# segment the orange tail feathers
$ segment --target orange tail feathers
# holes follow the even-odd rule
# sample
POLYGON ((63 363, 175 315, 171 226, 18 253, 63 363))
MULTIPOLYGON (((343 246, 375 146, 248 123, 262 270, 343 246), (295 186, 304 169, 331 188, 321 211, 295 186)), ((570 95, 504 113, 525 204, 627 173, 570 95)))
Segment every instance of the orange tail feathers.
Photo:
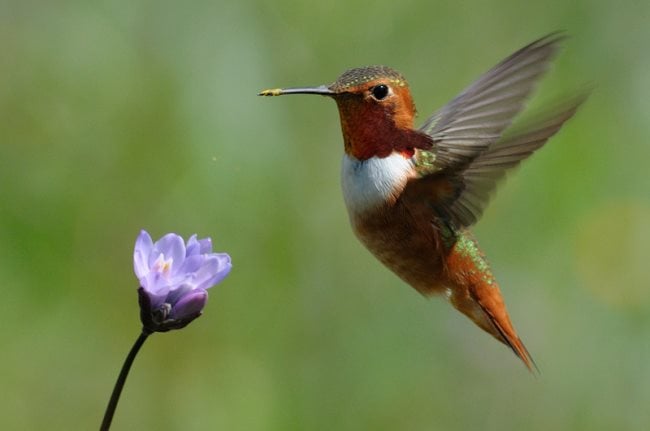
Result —
POLYGON ((539 369, 524 344, 518 336, 511 322, 497 285, 490 288, 497 291, 489 296, 493 297, 498 296, 493 302, 498 303, 487 305, 480 298, 476 298, 478 304, 491 324, 492 330, 487 331, 508 346, 523 362, 530 372, 535 372, 539 373, 539 369))
POLYGON ((494 281, 488 287, 483 283, 464 289, 455 288, 449 298, 453 306, 468 317, 481 328, 509 347, 522 361, 529 371, 539 373, 539 369, 524 344, 518 336, 510 320, 498 287, 494 281))
POLYGON ((449 299, 453 306, 468 317, 484 330, 509 347, 522 361, 531 372, 540 372, 527 349, 517 334, 510 320, 498 285, 490 270, 486 260, 474 239, 466 234, 460 236, 447 257, 448 281, 450 286, 449 299))

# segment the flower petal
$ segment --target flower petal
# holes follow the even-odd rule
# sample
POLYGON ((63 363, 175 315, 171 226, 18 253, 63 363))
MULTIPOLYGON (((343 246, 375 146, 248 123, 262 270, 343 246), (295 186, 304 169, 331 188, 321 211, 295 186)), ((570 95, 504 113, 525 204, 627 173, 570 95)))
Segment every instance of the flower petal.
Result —
POLYGON ((164 302, 171 304, 173 306, 184 296, 190 293, 194 288, 193 284, 187 283, 183 283, 176 286, 172 289, 167 294, 164 302))
POLYGON ((157 309, 159 307, 164 303, 166 298, 166 294, 162 295, 159 295, 146 290, 145 288, 140 288, 138 294, 145 295, 148 299, 149 310, 146 310, 150 313, 153 310, 157 309))
POLYGON ((206 258, 204 255, 197 254, 189 256, 185 259, 180 268, 178 268, 177 276, 182 276, 186 277, 189 275, 193 275, 200 269, 204 262, 206 258))
POLYGON ((143 278, 141 283, 143 288, 149 293, 160 296, 166 296, 168 293, 175 285, 170 283, 168 279, 159 272, 155 271, 151 271, 147 276, 143 278))
POLYGON ((141 230, 141 231, 137 238, 134 249, 134 270, 137 277, 141 279, 147 275, 149 271, 148 259, 153 247, 153 243, 151 237, 145 230, 141 230))
POLYGON ((212 242, 210 238, 204 238, 197 241, 197 235, 195 234, 190 237, 187 243, 187 247, 186 256, 190 256, 196 254, 208 254, 212 252, 212 242))
POLYGON ((169 233, 164 236, 154 244, 153 251, 149 258, 149 263, 151 267, 156 259, 160 254, 164 255, 166 260, 172 258, 172 264, 171 269, 173 273, 181 266, 185 258, 185 243, 182 237, 173 233, 169 233))
POLYGON ((178 302, 173 306, 169 318, 176 320, 181 320, 188 318, 201 312, 201 311, 205 306, 207 301, 208 295, 205 290, 193 290, 178 300, 178 302))
POLYGON ((222 281, 229 273, 232 267, 230 255, 224 253, 213 253, 207 257, 201 269, 196 273, 196 277, 194 280, 197 289, 207 289, 222 281))
POLYGON ((197 239, 197 235, 195 234, 188 239, 186 246, 186 257, 187 257, 201 253, 199 241, 197 239))
POLYGON ((212 242, 211 238, 207 237, 209 238, 205 238, 198 240, 198 241, 200 245, 200 252, 203 254, 207 254, 212 252, 212 242))

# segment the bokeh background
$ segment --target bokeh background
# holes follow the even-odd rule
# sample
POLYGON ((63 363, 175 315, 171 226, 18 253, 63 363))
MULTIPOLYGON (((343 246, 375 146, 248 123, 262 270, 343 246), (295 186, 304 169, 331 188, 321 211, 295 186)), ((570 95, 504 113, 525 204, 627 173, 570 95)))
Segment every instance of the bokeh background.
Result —
POLYGON ((413 0, 360 2, 248 1, 159 2, 155 1, 5 1, 0 2, 0 329, 0 415, 3 429, 97 429, 122 361, 140 329, 131 249, 141 227, 157 237, 169 231, 213 237, 216 250, 231 253, 235 268, 223 284, 213 289, 205 315, 185 330, 150 337, 136 361, 114 419, 114 429, 222 430, 643 430, 650 425, 650 181, 647 168, 650 157, 650 3, 642 1, 434 2, 413 0), (475 231, 503 288, 514 322, 542 371, 533 378, 512 354, 439 299, 424 299, 375 261, 352 236, 340 193, 339 172, 342 145, 335 103, 319 97, 257 98, 260 88, 329 83, 348 67, 382 63, 400 70, 410 81, 422 120, 503 57, 544 34, 560 28, 572 35, 530 109, 587 85, 597 85, 591 99, 561 133, 503 184, 475 231))

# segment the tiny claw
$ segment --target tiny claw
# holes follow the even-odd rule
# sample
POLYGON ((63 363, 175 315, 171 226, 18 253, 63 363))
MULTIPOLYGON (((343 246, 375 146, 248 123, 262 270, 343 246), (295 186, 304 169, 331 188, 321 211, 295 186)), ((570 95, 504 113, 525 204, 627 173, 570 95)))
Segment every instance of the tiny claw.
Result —
POLYGON ((262 90, 262 91, 258 93, 258 96, 278 96, 282 94, 282 89, 278 88, 274 89, 270 89, 262 90))

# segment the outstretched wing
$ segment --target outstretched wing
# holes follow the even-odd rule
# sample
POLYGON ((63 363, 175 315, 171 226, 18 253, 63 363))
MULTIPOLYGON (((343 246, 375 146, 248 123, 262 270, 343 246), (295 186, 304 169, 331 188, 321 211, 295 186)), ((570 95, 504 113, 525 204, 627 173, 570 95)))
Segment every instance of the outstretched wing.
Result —
POLYGON ((431 152, 436 155, 432 163, 432 171, 461 169, 499 139, 502 133, 511 123, 513 118, 519 113, 538 80, 548 68, 551 61, 558 49, 559 43, 564 37, 558 34, 550 34, 532 43, 516 52, 491 69, 424 123, 420 130, 433 138, 434 144, 431 152))
MULTIPOLYGON (((502 139, 488 148, 470 162, 465 170, 457 171, 449 168, 413 179, 407 185, 404 191, 404 199, 424 200, 433 211, 436 217, 451 223, 457 228, 470 226, 478 220, 486 206, 498 180, 502 178, 508 169, 513 168, 539 148, 562 127, 565 122, 572 117, 588 94, 584 94, 555 109, 554 113, 543 116, 524 130, 502 139)), ((426 152, 421 151, 418 155, 426 157, 426 152)))

